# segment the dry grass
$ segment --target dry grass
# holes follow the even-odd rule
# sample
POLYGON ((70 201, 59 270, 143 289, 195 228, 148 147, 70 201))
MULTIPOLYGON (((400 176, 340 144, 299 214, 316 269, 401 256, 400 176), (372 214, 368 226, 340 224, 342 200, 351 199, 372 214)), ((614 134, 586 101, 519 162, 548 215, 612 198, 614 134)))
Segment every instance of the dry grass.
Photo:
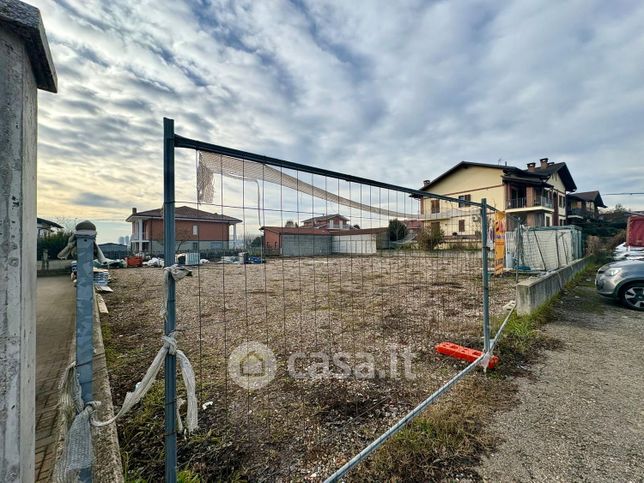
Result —
MULTIPOLYGON (((213 404, 200 414, 200 432, 181 443, 180 464, 208 479, 248 478, 254 480, 294 479, 321 480, 459 370, 461 364, 435 355, 433 345, 446 339, 474 347, 481 346, 481 292, 480 261, 475 254, 453 252, 448 256, 329 257, 271 260, 263 265, 207 265, 194 270, 194 276, 177 283, 178 340, 197 370, 200 403, 211 400, 213 404), (371 380, 352 378, 294 379, 286 372, 287 358, 295 352, 347 353, 356 364, 362 351, 371 354, 378 370, 388 370, 392 349, 407 348, 416 355, 411 366, 416 379, 404 380, 400 361, 396 379, 382 374, 371 380), (275 352, 278 363, 277 377, 266 387, 252 393, 235 385, 227 376, 227 360, 231 350, 244 341, 262 341, 275 352)), ((162 301, 162 270, 149 268, 112 271, 114 293, 109 298, 111 334, 107 346, 112 353, 111 374, 116 404, 140 377, 161 343, 162 323, 158 314, 162 301)), ((158 442, 145 435, 161 422, 162 408, 159 401, 147 408, 145 417, 130 417, 120 425, 122 449, 129 454, 128 467, 132 473, 154 479, 162 475, 158 442)), ((491 309, 500 314, 502 306, 514 297, 514 280, 510 277, 492 279, 491 309)))
POLYGON ((445 396, 397 434, 379 450, 349 475, 349 481, 476 481, 480 479, 473 469, 482 454, 494 447, 498 438, 483 429, 496 410, 506 407, 514 401, 514 385, 506 380, 486 378, 481 372, 468 376, 445 396))

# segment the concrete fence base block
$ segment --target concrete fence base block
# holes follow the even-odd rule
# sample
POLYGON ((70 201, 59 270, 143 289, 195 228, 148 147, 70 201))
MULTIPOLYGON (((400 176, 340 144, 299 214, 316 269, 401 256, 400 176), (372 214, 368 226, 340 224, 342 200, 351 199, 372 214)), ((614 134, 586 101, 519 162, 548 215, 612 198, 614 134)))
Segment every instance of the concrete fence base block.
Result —
POLYGON ((586 268, 590 262, 590 258, 586 257, 575 261, 568 265, 541 277, 532 277, 526 280, 519 282, 517 286, 517 313, 520 315, 527 315, 532 313, 559 293, 569 281, 573 279, 575 275, 586 268))

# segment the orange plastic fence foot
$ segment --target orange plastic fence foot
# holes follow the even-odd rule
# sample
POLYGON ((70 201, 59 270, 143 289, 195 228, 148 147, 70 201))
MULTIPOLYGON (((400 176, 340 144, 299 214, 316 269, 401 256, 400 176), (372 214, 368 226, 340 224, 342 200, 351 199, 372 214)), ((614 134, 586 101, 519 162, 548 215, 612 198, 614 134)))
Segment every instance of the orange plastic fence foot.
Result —
MULTIPOLYGON (((483 352, 478 350, 472 349, 449 342, 443 342, 438 344, 437 344, 435 348, 438 353, 452 357, 472 362, 481 356, 483 352)), ((490 359, 488 364, 488 368, 493 369, 499 361, 498 357, 493 355, 490 359)))

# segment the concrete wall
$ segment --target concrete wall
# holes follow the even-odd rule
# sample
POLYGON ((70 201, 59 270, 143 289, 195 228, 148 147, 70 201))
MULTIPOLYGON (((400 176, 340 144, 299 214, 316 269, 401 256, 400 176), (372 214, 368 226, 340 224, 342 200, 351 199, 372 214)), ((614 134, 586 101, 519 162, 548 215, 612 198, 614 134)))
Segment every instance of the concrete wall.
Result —
POLYGON ((301 235, 283 234, 282 239, 281 256, 303 256, 328 255, 332 253, 332 236, 308 235, 301 235))
MULTIPOLYGON (((116 423, 115 422, 93 432, 93 440, 95 455, 95 461, 92 469, 94 482, 103 482, 120 483, 124 481, 116 423)), ((93 387, 94 398, 102 402, 97 411, 99 420, 110 420, 114 415, 114 411, 101 327, 101 319, 99 307, 95 305, 94 312, 93 341, 95 354, 93 362, 93 370, 94 374, 93 387)))
POLYGON ((303 235, 283 234, 282 239, 281 256, 319 256, 335 254, 362 254, 364 255, 377 253, 377 234, 343 235, 303 235))
POLYGON ((0 260, 0 384, 2 393, 0 399, 0 481, 30 480, 34 475, 35 389, 35 331, 36 255, 36 150, 37 96, 36 84, 23 40, 0 26, 0 128, 0 260))
POLYGON ((542 277, 532 277, 526 280, 519 282, 517 286, 517 313, 520 315, 526 315, 533 312, 560 292, 567 283, 578 273, 587 267, 591 259, 587 257, 576 261, 560 269, 550 273, 542 277))
MULTIPOLYGON (((232 247, 232 242, 215 240, 209 240, 191 241, 189 240, 176 243, 176 252, 181 253, 195 251, 205 252, 215 250, 226 250, 232 247), (197 248, 193 245, 197 243, 197 248)), ((159 256, 163 256, 164 252, 164 247, 163 242, 154 240, 150 242, 150 249, 145 251, 149 254, 159 256)))
POLYGON ((0 4, 0 482, 32 481, 34 477, 35 419, 36 239, 36 214, 37 88, 56 92, 57 80, 39 10, 18 0, 3 0, 0 4))

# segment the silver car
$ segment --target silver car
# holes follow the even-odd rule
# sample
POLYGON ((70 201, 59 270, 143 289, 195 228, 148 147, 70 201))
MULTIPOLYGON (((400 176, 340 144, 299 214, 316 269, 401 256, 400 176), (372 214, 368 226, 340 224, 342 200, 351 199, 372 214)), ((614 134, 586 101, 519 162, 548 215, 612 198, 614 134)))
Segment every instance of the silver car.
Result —
POLYGON ((644 311, 644 260, 626 260, 610 263, 605 265, 600 268, 597 273, 595 283, 597 291, 600 295, 617 299, 624 305, 629 308, 636 310, 644 311))

